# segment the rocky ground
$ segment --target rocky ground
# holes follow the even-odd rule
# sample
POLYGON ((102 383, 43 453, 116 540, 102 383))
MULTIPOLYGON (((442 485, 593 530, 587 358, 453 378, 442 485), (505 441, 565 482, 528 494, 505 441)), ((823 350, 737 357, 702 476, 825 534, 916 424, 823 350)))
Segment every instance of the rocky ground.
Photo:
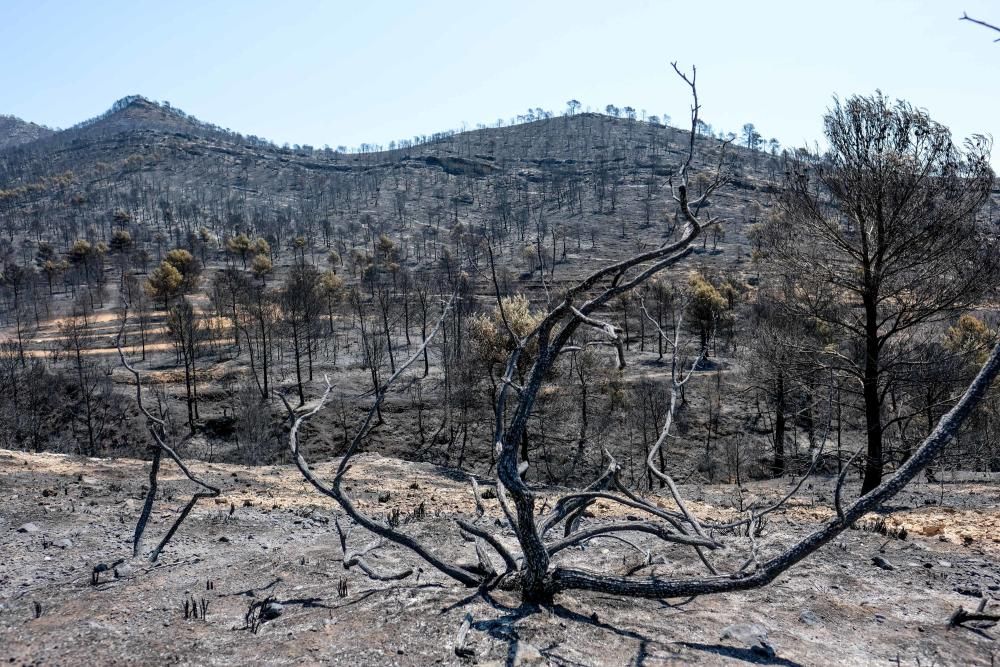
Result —
MULTIPOLYGON (((1000 610, 1000 487, 983 483, 920 484, 898 497, 892 517, 871 517, 766 589, 690 600, 636 601, 583 593, 561 594, 551 608, 527 608, 505 592, 486 597, 459 587, 426 568, 401 582, 374 582, 355 569, 345 570, 334 524, 338 509, 307 487, 293 467, 248 467, 192 462, 193 470, 224 489, 222 498, 199 503, 157 563, 131 558, 131 535, 143 496, 147 465, 139 461, 87 459, 0 450, 0 660, 16 665, 273 664, 425 665, 430 664, 793 664, 995 665, 1000 657, 998 627, 949 627, 949 618, 960 607, 974 611, 985 598, 987 612, 1000 610), (268 601, 275 616, 252 633, 244 618, 252 604, 268 601), (462 655, 455 654, 455 638, 465 618, 472 619, 462 655), (198 618, 185 618, 185 602, 199 607, 198 618), (109 566, 92 584, 94 567, 109 566)), ((466 480, 445 469, 366 454, 358 457, 346 486, 368 512, 399 516, 410 533, 459 560, 474 560, 473 548, 456 533, 453 517, 472 514, 473 498, 466 480)), ((789 543, 831 512, 829 481, 817 481, 766 526, 758 545, 764 556, 789 543)), ((146 538, 148 551, 185 504, 192 487, 168 466, 146 538)), ((592 568, 617 572, 634 563, 634 552, 607 540, 559 557, 592 568)), ((736 499, 732 485, 684 489, 698 514, 723 516, 736 499)), ((683 552, 660 552, 655 574, 699 573, 696 561, 683 552)), ((371 562, 388 571, 419 563, 394 547, 385 547, 370 555, 371 562)), ((743 501, 782 494, 790 480, 750 484, 743 501)), ((742 538, 731 537, 733 555, 720 558, 737 560, 742 538)), ((358 531, 349 541, 357 549, 370 541, 358 531)), ((488 511, 498 517, 495 501, 487 499, 488 511)), ((323 463, 317 470, 328 473, 335 464, 323 463)))

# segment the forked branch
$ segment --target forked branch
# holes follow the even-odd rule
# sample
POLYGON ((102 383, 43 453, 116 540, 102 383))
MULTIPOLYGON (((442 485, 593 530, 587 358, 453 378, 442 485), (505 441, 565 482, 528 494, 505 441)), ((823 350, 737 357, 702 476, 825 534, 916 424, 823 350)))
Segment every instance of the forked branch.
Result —
MULTIPOLYGON (((133 557, 138 556, 141 549, 142 539, 153 508, 158 487, 158 475, 160 470, 162 457, 164 453, 175 462, 186 477, 204 490, 194 493, 154 550, 150 553, 149 560, 155 561, 199 500, 220 496, 220 489, 195 476, 172 447, 167 444, 166 421, 153 415, 143 404, 141 376, 138 370, 128 362, 122 347, 122 342, 128 318, 128 302, 123 300, 121 324, 115 340, 115 345, 123 366, 135 379, 137 407, 147 419, 147 427, 155 442, 149 476, 149 487, 133 536, 133 557)), ((186 441, 190 436, 186 436, 182 443, 186 441)))
POLYGON ((454 295, 444 307, 440 318, 419 347, 375 393, 373 404, 347 449, 332 482, 326 483, 316 475, 300 451, 299 432, 304 422, 321 410, 329 397, 333 387, 327 377, 325 391, 310 409, 298 415, 282 394, 278 394, 285 404, 292 422, 289 434, 289 447, 296 465, 306 480, 321 493, 336 501, 354 522, 379 537, 409 549, 444 574, 467 586, 479 586, 483 580, 473 572, 452 564, 435 555, 417 540, 385 523, 372 518, 359 510, 341 486, 343 480, 350 467, 350 461, 367 433, 373 419, 393 382, 421 356, 444 322, 454 300, 454 295))
POLYGON ((724 576, 691 579, 639 578, 614 577, 571 568, 557 568, 552 572, 553 590, 581 589, 639 597, 679 597, 750 589, 766 585, 791 567, 814 553, 866 514, 877 509, 900 491, 922 471, 954 438, 962 424, 982 400, 1000 372, 1000 345, 997 345, 955 406, 941 418, 932 432, 910 458, 890 478, 843 510, 843 514, 830 519, 813 532, 778 555, 765 562, 752 574, 736 573, 724 576))
MULTIPOLYGON (((1000 27, 997 26, 982 20, 976 19, 971 17, 966 13, 963 12, 963 16, 959 20, 969 21, 970 22, 981 26, 996 32, 1000 32, 1000 27)), ((993 42, 1000 42, 1000 38, 996 38, 993 42)))

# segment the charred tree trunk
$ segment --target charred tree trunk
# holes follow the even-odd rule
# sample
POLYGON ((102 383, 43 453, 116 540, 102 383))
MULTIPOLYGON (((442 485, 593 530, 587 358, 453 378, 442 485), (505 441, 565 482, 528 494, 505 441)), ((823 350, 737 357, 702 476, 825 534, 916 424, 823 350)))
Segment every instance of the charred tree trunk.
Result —
POLYGON ((862 382, 866 427, 866 448, 867 454, 861 491, 863 496, 881 484, 883 471, 883 431, 881 417, 881 402, 879 376, 880 354, 880 343, 878 335, 878 324, 876 307, 874 301, 866 299, 866 352, 863 382, 862 382))

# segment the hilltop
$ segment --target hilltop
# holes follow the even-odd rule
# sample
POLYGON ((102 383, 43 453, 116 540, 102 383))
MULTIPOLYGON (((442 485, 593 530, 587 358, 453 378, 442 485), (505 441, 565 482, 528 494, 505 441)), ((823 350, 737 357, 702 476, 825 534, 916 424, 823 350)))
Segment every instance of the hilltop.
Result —
MULTIPOLYGON (((179 109, 135 95, 120 99, 105 113, 65 130, 0 150, 0 199, 9 240, 25 234, 38 242, 85 235, 87 229, 109 238, 108 216, 112 208, 125 212, 138 244, 149 244, 158 232, 179 245, 201 228, 221 240, 239 232, 255 233, 276 243, 278 252, 287 239, 302 235, 313 248, 335 248, 344 255, 353 241, 352 227, 362 215, 373 216, 381 231, 396 235, 411 233, 410 224, 450 228, 460 222, 471 231, 496 225, 516 228, 516 240, 523 242, 537 224, 556 228, 578 246, 605 236, 612 245, 627 239, 627 246, 607 248, 610 259, 658 238, 647 233, 675 215, 667 183, 688 149, 689 132, 660 124, 589 113, 534 119, 519 124, 418 137, 381 147, 364 144, 359 152, 347 153, 304 146, 280 147, 258 137, 243 135, 193 118, 179 109), (540 222, 530 211, 549 198, 555 206, 540 222), (46 228, 27 233, 42 210, 46 228)), ((726 217, 726 227, 711 230, 713 246, 735 241, 738 261, 746 247, 744 229, 768 203, 771 182, 781 170, 781 155, 729 145, 726 161, 732 184, 712 202, 726 217)), ((718 143, 711 137, 698 137, 695 168, 708 172, 718 160, 718 143)), ((567 248, 559 262, 572 266, 567 248)))
POLYGON ((29 143, 42 138, 53 135, 56 131, 10 115, 0 115, 0 150, 9 147, 29 143))

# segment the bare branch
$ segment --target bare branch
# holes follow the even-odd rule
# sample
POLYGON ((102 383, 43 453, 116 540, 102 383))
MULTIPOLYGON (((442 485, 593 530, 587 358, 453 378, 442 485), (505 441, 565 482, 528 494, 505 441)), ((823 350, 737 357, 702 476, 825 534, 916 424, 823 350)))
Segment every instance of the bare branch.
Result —
MULTIPOLYGON (((1000 27, 999 27, 987 22, 970 17, 965 13, 963 11, 963 16, 959 20, 969 21, 973 23, 987 28, 996 32, 1000 32, 1000 27)), ((998 38, 993 41, 996 42, 1000 42, 1000 38, 998 38)))
POLYGON ((220 489, 200 479, 192 473, 173 449, 166 444, 165 421, 153 415, 145 407, 142 400, 142 387, 140 373, 128 361, 121 346, 128 318, 128 302, 123 299, 121 325, 115 339, 115 345, 122 364, 133 376, 135 380, 137 405, 147 420, 147 426, 156 444, 151 463, 149 477, 149 488, 133 536, 133 556, 137 556, 141 549, 142 539, 151 513, 158 487, 158 474, 160 469, 162 454, 166 453, 177 465, 188 479, 206 490, 194 493, 183 509, 149 557, 154 563, 160 554, 198 501, 204 498, 218 497, 221 493, 220 489))
POLYGON ((455 655, 459 657, 466 658, 474 656, 475 652, 465 646, 467 638, 473 619, 471 613, 466 613, 462 623, 457 632, 453 647, 455 655))
POLYGON ((323 408, 333 388, 327 377, 325 390, 312 409, 296 417, 289 432, 289 447, 295 462, 304 478, 320 492, 338 502, 350 518, 370 532, 409 549, 441 572, 467 586, 479 586, 482 580, 465 569, 448 563, 434 555, 415 539, 361 513, 341 489, 341 483, 349 467, 349 460, 366 432, 374 415, 391 385, 409 365, 417 359, 439 330, 454 299, 454 295, 444 309, 438 322, 415 353, 378 389, 372 406, 344 456, 332 483, 328 485, 315 475, 300 452, 298 433, 303 423, 323 408))
POLYGON ((507 572, 511 572, 517 570, 517 564, 515 559, 501 542, 493 535, 487 531, 469 522, 459 519, 456 521, 460 527, 467 532, 480 538, 494 548, 504 561, 507 568, 507 572))
POLYGON ((700 106, 698 99, 696 83, 697 73, 696 66, 692 66, 690 77, 680 70, 675 60, 671 65, 675 72, 690 88, 693 100, 691 108, 691 127, 689 141, 689 148, 686 161, 680 170, 681 177, 684 178, 687 171, 689 169, 694 157, 695 141, 699 116, 700 106))
POLYGON ((935 428, 916 451, 895 473, 872 491, 858 499, 839 515, 827 521, 818 529, 778 555, 763 563, 757 571, 748 575, 737 573, 732 575, 694 579, 634 578, 608 576, 577 569, 556 567, 551 576, 551 588, 555 590, 582 589, 640 597, 680 597, 752 589, 768 584, 789 568, 807 557, 833 539, 865 514, 878 508, 905 487, 952 440, 962 424, 980 402, 1000 372, 1000 344, 994 348, 989 357, 958 403, 941 418, 935 428))
POLYGON ((383 543, 381 538, 377 539, 358 551, 349 551, 347 545, 348 538, 353 529, 353 525, 345 531, 340 524, 339 518, 334 522, 337 530, 342 550, 343 557, 342 561, 344 570, 356 566, 364 572, 369 578, 380 581, 394 581, 408 578, 412 573, 412 568, 406 568, 398 572, 388 573, 380 571, 369 564, 363 557, 369 553, 380 547, 383 543))
MULTIPOLYGON (((564 497, 559 500, 555 508, 541 521, 539 529, 542 537, 562 520, 570 515, 581 511, 594 501, 597 497, 581 497, 576 498, 564 497)), ((610 463, 605 473, 586 488, 584 492, 604 491, 611 488, 621 467, 605 448, 604 452, 610 463)))
POLYGON ((838 478, 834 493, 835 507, 838 517, 844 519, 844 512, 842 506, 842 491, 847 475, 850 471, 850 467, 853 462, 865 449, 864 443, 855 452, 844 465, 842 470, 838 478))
POLYGON ((476 506, 477 518, 482 517, 485 513, 485 508, 479 489, 478 483, 473 475, 469 475, 469 478, 476 506))
POLYGON ((619 370, 624 369, 626 365, 623 342, 618 329, 609 323, 600 321, 585 315, 576 308, 571 306, 571 312, 585 324, 603 331, 609 338, 614 345, 617 351, 617 362, 619 370))
POLYGON ((709 539, 676 533, 661 525, 650 522, 619 522, 596 526, 578 531, 571 536, 548 545, 549 554, 553 555, 562 550, 598 536, 631 531, 652 534, 664 541, 689 546, 697 546, 712 549, 718 548, 717 544, 709 539))

